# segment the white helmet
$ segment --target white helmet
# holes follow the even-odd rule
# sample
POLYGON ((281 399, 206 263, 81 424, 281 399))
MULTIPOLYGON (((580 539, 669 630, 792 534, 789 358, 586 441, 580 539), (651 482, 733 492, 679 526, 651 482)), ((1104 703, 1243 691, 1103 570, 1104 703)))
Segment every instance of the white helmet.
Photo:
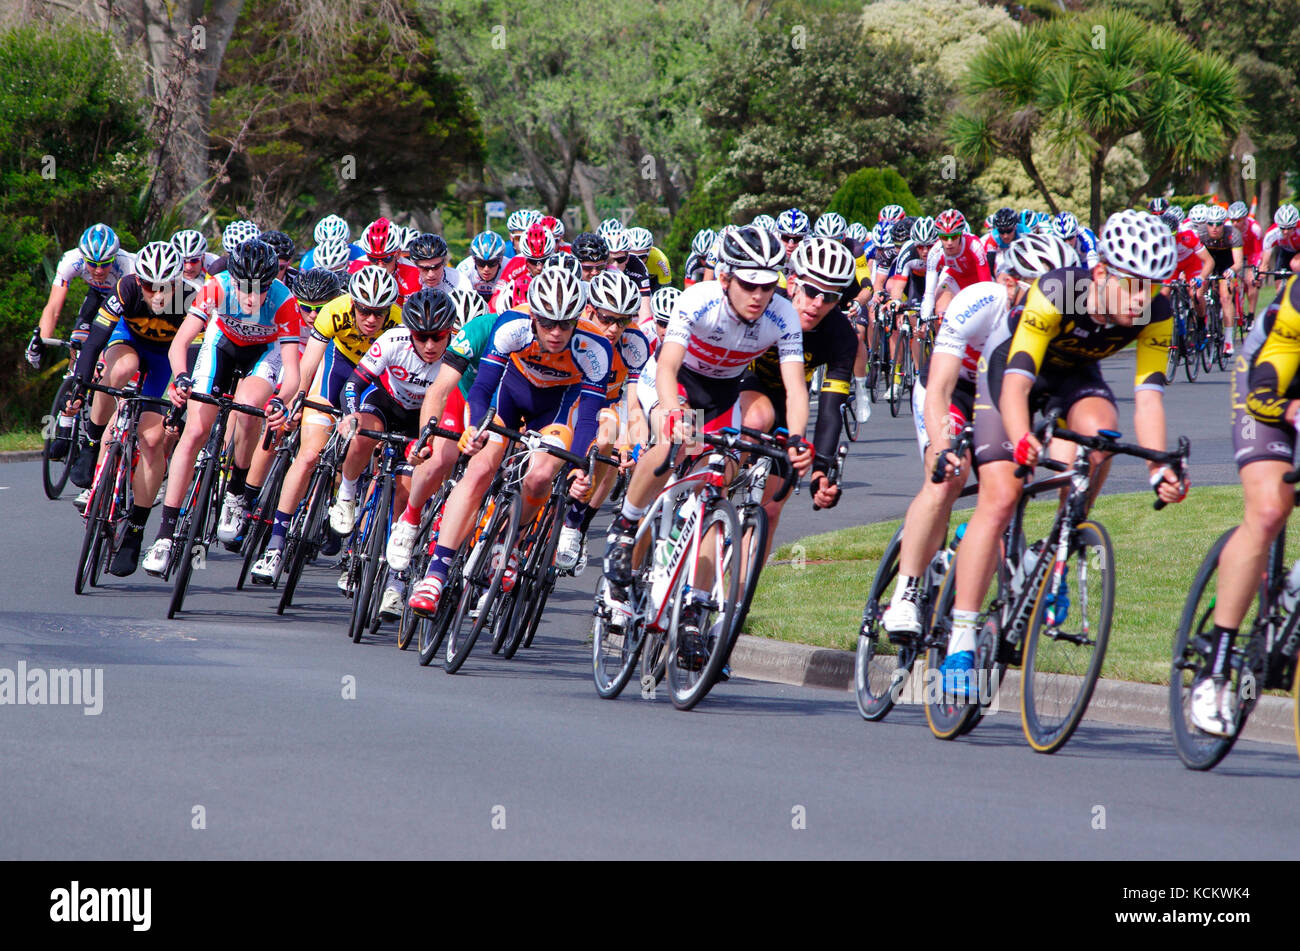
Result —
POLYGON ((527 300, 532 315, 556 321, 574 320, 581 314, 586 302, 586 291, 580 279, 561 268, 544 268, 528 285, 527 300))
POLYGON ((1187 215, 1187 220, 1194 224, 1205 223, 1208 208, 1203 204, 1199 203, 1192 206, 1187 215))
POLYGON ((1107 220, 1098 241, 1100 256, 1110 268, 1140 278, 1159 281, 1167 280, 1173 273, 1176 265, 1176 243, 1173 235, 1160 219, 1148 213, 1126 209, 1112 214, 1107 220))
POLYGON ((1300 213, 1293 204, 1282 204, 1276 210, 1273 217, 1273 222, 1280 228, 1289 228, 1300 224, 1300 213))
POLYGON ((758 284, 773 283, 779 279, 779 270, 785 262, 786 255, 784 249, 773 232, 750 226, 725 231, 720 243, 718 257, 720 264, 725 265, 727 272, 745 281, 758 284))
POLYGON ((834 212, 827 212, 819 217, 813 227, 813 235, 839 239, 844 237, 847 229, 847 223, 843 216, 834 212))
POLYGON ((698 231, 692 240, 691 247, 692 252, 702 257, 708 253, 713 247, 717 239, 717 233, 714 229, 706 228, 698 231))
POLYGON ((456 308, 456 316, 454 320, 454 328, 458 332, 464 324, 488 312, 486 303, 481 295, 468 287, 457 287, 448 294, 456 308))
POLYGON ((776 221, 772 216, 765 214, 759 214, 750 223, 752 226, 771 231, 776 231, 776 221))
POLYGON ((651 309, 655 322, 664 325, 668 323, 676 307, 682 292, 674 286, 664 286, 655 291, 651 297, 651 309))
POLYGON ((170 284, 180 279, 182 272, 183 260, 180 252, 169 242, 154 241, 147 244, 137 253, 134 270, 135 275, 140 282, 150 284, 170 284))
POLYGON ((629 316, 637 313, 640 305, 640 293, 636 282, 624 272, 606 270, 595 275, 589 283, 587 291, 589 303, 595 307, 625 316, 629 316))
POLYGON ((332 214, 321 219, 316 225, 313 233, 315 244, 319 245, 332 238, 341 239, 345 244, 351 240, 350 227, 346 221, 338 215, 332 214))
POLYGON ((391 306, 398 298, 398 286, 395 278, 382 268, 369 264, 355 272, 349 281, 348 292, 355 304, 372 309, 391 306))
POLYGON ((531 209, 518 209, 510 215, 507 221, 507 231, 513 234, 525 232, 529 225, 541 219, 541 213, 531 209))
POLYGON ((625 230, 623 223, 618 218, 608 218, 601 221, 598 227, 597 232, 608 241, 611 234, 625 230))
POLYGON ((1220 205, 1214 204, 1207 207, 1205 220, 1206 224, 1214 224, 1219 225, 1224 224, 1227 220, 1227 209, 1220 205))
POLYGON ((581 263, 575 255, 570 252, 559 251, 546 259, 544 267, 548 268, 557 267, 565 270, 577 277, 581 278, 581 263))
POLYGON ((612 231, 604 236, 611 255, 618 254, 628 253, 630 249, 630 238, 629 233, 625 230, 612 231))
POLYGON ((1050 271, 1065 267, 1078 267, 1081 261, 1076 250, 1057 237, 1033 233, 1018 238, 1004 251, 999 255, 998 268, 1000 272, 1007 272, 1026 280, 1033 280, 1050 271))
POLYGON ((204 235, 196 229, 180 230, 171 236, 170 242, 181 255, 183 259, 194 259, 202 256, 208 251, 208 243, 204 235))
POLYGON ((318 244, 313 251, 313 266, 322 267, 332 271, 340 271, 346 269, 351 257, 349 245, 344 240, 337 238, 331 238, 318 244))
POLYGON ((251 220, 236 220, 229 223, 222 232, 222 249, 228 255, 247 239, 259 237, 260 230, 251 220))
POLYGON ((799 277, 806 277, 831 287, 846 288, 851 284, 855 273, 855 262, 852 254, 843 243, 832 238, 817 236, 801 242, 791 256, 791 263, 794 273, 799 277))
POLYGON ((630 244, 629 249, 631 253, 639 255, 648 254, 653 245, 653 234, 649 229, 641 227, 634 227, 627 230, 630 244))

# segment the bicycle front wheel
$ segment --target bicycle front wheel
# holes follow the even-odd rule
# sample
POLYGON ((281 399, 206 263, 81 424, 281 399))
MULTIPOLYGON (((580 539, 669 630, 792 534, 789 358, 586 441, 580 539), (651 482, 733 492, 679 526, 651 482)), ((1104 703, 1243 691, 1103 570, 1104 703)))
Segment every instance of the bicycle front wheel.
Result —
MULTIPOLYGON (((949 695, 942 681, 940 668, 946 657, 954 599, 957 564, 960 559, 960 548, 955 554, 938 592, 932 616, 932 626, 926 658, 924 697, 926 718, 934 736, 939 739, 951 740, 969 731, 981 715, 979 702, 966 702, 949 695)), ((981 628, 981 638, 987 633, 981 628)))
POLYGON ((606 603, 607 580, 602 576, 597 584, 593 612, 592 639, 593 676, 597 694, 603 699, 616 699, 630 679, 640 657, 645 642, 643 625, 635 620, 628 624, 614 618, 606 603))
POLYGON ((116 465, 121 452, 119 444, 110 444, 99 478, 92 489, 92 494, 85 512, 86 521, 83 541, 74 582, 74 592, 79 595, 88 587, 97 585, 101 566, 104 538, 108 531, 107 520, 111 497, 116 481, 116 465))
POLYGON ((448 629, 445 652, 444 668, 447 673, 456 673, 465 662, 475 642, 494 614, 493 609, 501 591, 518 535, 520 518, 520 500, 516 495, 509 494, 497 497, 491 521, 474 545, 465 563, 462 588, 454 616, 448 629))
POLYGON ((1033 610, 1024 653, 1021 696, 1022 727, 1031 746, 1036 752, 1053 753, 1067 742, 1083 716, 1100 674, 1109 636, 1115 597, 1114 557, 1111 542, 1103 526, 1088 520, 1077 525, 1066 562, 1049 566, 1033 610))
POLYGON ((195 476, 198 480, 197 491, 192 488, 189 498, 190 510, 186 513, 183 531, 173 538, 173 550, 180 544, 180 550, 172 552, 176 573, 167 615, 169 620, 182 609, 193 567, 206 564, 206 540, 204 533, 211 505, 213 484, 216 478, 216 460, 209 456, 195 476))
POLYGON ((74 414, 74 422, 69 435, 69 445, 61 459, 52 459, 51 454, 57 431, 57 421, 68 399, 75 388, 75 379, 70 377, 63 380, 56 394, 46 423, 42 454, 42 474, 45 493, 50 500, 58 499, 66 486, 69 477, 71 464, 78 447, 81 431, 81 412, 74 414))
POLYGON ((887 546, 874 575, 862 618, 855 657, 855 693, 860 714, 868 721, 880 721, 891 711, 916 659, 918 651, 914 639, 908 636, 905 644, 893 645, 885 636, 881 619, 887 605, 886 594, 897 576, 902 534, 901 525, 887 546))

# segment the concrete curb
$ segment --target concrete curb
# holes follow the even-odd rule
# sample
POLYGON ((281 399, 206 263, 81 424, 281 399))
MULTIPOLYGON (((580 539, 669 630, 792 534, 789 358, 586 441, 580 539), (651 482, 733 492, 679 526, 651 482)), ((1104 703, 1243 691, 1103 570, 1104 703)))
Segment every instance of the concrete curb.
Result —
MULTIPOLYGON (((855 657, 853 653, 742 635, 738 640, 731 656, 732 671, 737 676, 763 681, 850 691, 854 688, 855 657)), ((1097 685, 1085 716, 1086 720, 1169 731, 1168 686, 1104 679, 1097 685)), ((1295 743, 1292 701, 1288 698, 1269 696, 1260 699, 1241 738, 1254 741, 1291 745, 1295 743)), ((1003 682, 997 701, 1003 711, 1018 711, 1020 703, 1020 671, 1011 670, 1003 682)), ((913 672, 914 680, 923 668, 923 661, 913 672)))
POLYGON ((43 450, 26 450, 22 451, 12 451, 0 452, 0 464, 7 463, 13 463, 35 461, 41 461, 43 454, 43 450))

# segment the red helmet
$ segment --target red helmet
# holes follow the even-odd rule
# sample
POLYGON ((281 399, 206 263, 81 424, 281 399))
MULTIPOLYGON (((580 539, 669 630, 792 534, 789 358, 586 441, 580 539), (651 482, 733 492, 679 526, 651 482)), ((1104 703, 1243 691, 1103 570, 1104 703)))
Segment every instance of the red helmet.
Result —
POLYGON ((555 253, 557 244, 555 234, 540 221, 529 226, 524 238, 523 249, 526 256, 533 259, 544 259, 555 253))
POLYGON ((555 217, 547 215, 541 218, 539 223, 550 229, 556 237, 557 241, 562 240, 565 235, 565 228, 561 220, 555 217))
POLYGON ((950 236, 962 233, 966 225, 966 219, 960 211, 950 208, 939 214, 935 220, 936 227, 941 236, 950 236))
POLYGON ((377 256, 386 256, 397 252, 400 248, 400 236, 396 229, 386 217, 380 217, 369 225, 363 233, 361 241, 362 248, 368 255, 377 256))
POLYGON ((509 307, 514 308, 519 307, 527 302, 527 291, 531 281, 531 277, 526 270, 522 270, 517 273, 512 282, 513 293, 509 307))

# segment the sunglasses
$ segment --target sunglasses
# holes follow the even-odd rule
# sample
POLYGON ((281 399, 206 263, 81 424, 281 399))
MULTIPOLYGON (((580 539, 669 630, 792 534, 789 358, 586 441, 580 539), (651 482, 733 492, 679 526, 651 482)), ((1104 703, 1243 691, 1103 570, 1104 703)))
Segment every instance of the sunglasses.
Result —
POLYGON ((477 268, 482 268, 495 267, 500 263, 498 259, 492 259, 490 260, 475 258, 474 263, 477 268))
POLYGON ((610 261, 611 264, 622 264, 626 262, 628 258, 626 254, 621 256, 611 256, 610 261))
POLYGON ((390 312, 390 308, 369 308, 358 305, 354 305, 358 314, 374 318, 384 317, 390 312))
POLYGON ((372 253, 367 256, 373 262, 380 262, 385 263, 394 260, 397 256, 397 252, 392 252, 394 253, 384 254, 372 253))
POLYGON ((184 258, 184 263, 188 265, 191 264, 202 263, 204 259, 200 256, 198 257, 184 258))
POLYGON ((262 296, 266 295, 269 291, 269 285, 264 286, 258 282, 249 282, 235 281, 235 286, 241 293, 262 296))
POLYGON ((442 342, 451 336, 451 330, 444 330, 435 332, 427 332, 411 331, 411 337, 416 343, 425 344, 432 342, 442 342))
POLYGON ((143 289, 152 294, 157 294, 162 293, 171 289, 173 285, 169 284, 156 284, 149 282, 141 282, 143 289))
POLYGON ((112 260, 100 262, 92 261, 86 258, 85 263, 87 267, 95 269, 102 269, 110 267, 114 263, 112 260))
POLYGON ((1009 229, 999 229, 997 232, 999 236, 1013 236, 1016 234, 1016 230, 1014 227, 1009 229))
POLYGON ((554 320, 540 316, 533 317, 537 322, 540 328, 544 330, 567 329, 571 330, 576 328, 578 319, 574 318, 566 320, 554 320))
POLYGON ((805 296, 813 300, 820 302, 838 302, 842 296, 842 292, 822 289, 800 280, 796 284, 805 296))
POLYGON ((599 309, 595 309, 594 314, 595 318, 605 325, 616 324, 623 327, 631 325, 636 319, 637 315, 620 315, 599 309))
POLYGON ((804 236, 797 234, 783 234, 779 236, 783 242, 798 242, 802 240, 804 236))
POLYGON ((431 273, 442 269, 446 266, 446 262, 444 261, 437 264, 428 265, 424 264, 416 264, 417 269, 422 273, 431 273))
POLYGON ((771 291, 775 289, 777 283, 752 283, 740 278, 737 276, 733 276, 734 281, 744 292, 751 293, 758 291, 771 291))
POLYGON ((525 257, 526 264, 541 266, 545 265, 547 259, 543 258, 525 257))
POLYGON ((951 240, 959 238, 963 236, 964 232, 958 231, 959 232, 947 233, 940 232, 939 238, 946 240, 951 240))
POLYGON ((588 271, 596 271, 596 272, 604 270, 607 266, 603 263, 580 263, 580 269, 585 272, 588 271))
POLYGON ((309 304, 299 301, 298 308, 300 312, 308 314, 317 314, 323 307, 325 303, 317 304, 309 304))

